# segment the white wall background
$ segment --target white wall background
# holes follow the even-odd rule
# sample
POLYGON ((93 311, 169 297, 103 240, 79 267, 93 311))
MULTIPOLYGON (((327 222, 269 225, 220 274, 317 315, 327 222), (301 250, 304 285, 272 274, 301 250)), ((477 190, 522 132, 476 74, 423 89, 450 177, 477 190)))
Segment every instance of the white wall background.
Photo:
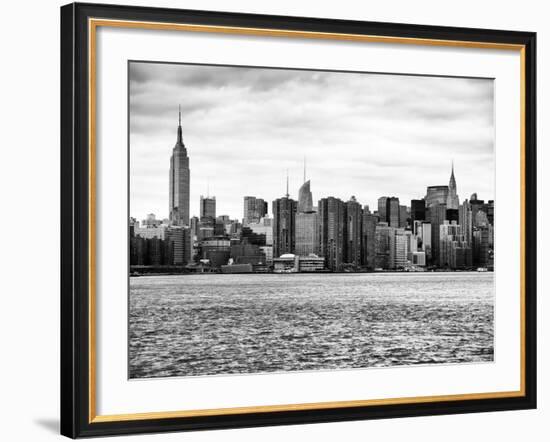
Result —
MULTIPOLYGON (((0 233, 0 340, 2 347, 0 354, 0 439, 10 441, 46 441, 58 438, 59 300, 59 6, 64 3, 57 0, 28 0, 3 4, 0 45, 1 56, 0 81, 0 233)), ((550 184, 550 175, 543 176, 543 165, 548 162, 548 151, 543 149, 548 138, 544 123, 547 119, 550 40, 550 15, 545 2, 530 0, 520 2, 465 0, 457 2, 394 0, 390 2, 359 2, 351 0, 306 2, 283 0, 264 2, 250 0, 120 1, 127 4, 365 20, 538 31, 538 99, 539 241, 539 410, 326 424, 127 437, 123 440, 250 441, 365 439, 390 441, 545 440, 550 432, 550 389, 547 375, 550 351, 545 343, 550 327, 543 317, 550 305, 545 296, 546 282, 543 278, 546 257, 542 252, 550 246, 543 220, 550 218, 550 209, 543 202, 543 189, 550 184)))

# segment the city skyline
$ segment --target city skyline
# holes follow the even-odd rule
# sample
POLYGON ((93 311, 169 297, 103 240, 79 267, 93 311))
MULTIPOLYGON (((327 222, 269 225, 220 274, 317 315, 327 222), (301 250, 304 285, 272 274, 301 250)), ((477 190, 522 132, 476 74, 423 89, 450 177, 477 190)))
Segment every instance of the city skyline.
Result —
MULTIPOLYGON (((302 185, 303 161, 307 157, 307 180, 311 180, 314 205, 321 198, 331 196, 347 201, 353 194, 361 204, 376 210, 376 201, 381 196, 395 196, 408 207, 411 199, 424 198, 427 186, 447 185, 451 160, 459 183, 457 190, 461 202, 475 192, 484 200, 494 199, 492 81, 483 80, 385 75, 202 66, 130 63, 130 109, 131 215, 143 220, 149 212, 161 218, 168 218, 166 199, 168 184, 167 163, 176 139, 178 102, 166 99, 165 94, 183 97, 182 122, 183 141, 188 151, 191 175, 190 216, 198 216, 199 195, 217 196, 217 215, 225 214, 235 219, 242 219, 243 196, 252 195, 270 202, 285 195, 288 169, 290 197, 298 201, 298 189, 302 185), (395 91, 385 97, 394 110, 382 118, 371 115, 363 100, 382 96, 391 89, 406 87, 418 98, 416 111, 412 113, 410 100, 399 100, 395 91), (256 112, 241 111, 241 118, 232 117, 232 126, 215 114, 226 113, 236 104, 225 106, 222 97, 236 93, 249 111, 268 108, 257 117, 256 112), (337 92, 342 93, 343 84, 351 83, 366 90, 365 97, 352 105, 338 107, 337 92), (388 127, 374 130, 371 119, 378 123, 392 121, 395 128, 403 118, 411 120, 393 142, 388 144, 388 127), (297 100, 293 92, 299 91, 305 96, 296 110, 290 112, 294 119, 287 115, 274 123, 272 111, 297 100), (262 124, 269 133, 259 140, 251 136, 262 124), (461 131, 463 135, 442 137, 443 129, 461 131), (453 93, 461 96, 460 107, 450 105, 453 93), (432 112, 418 118, 421 109, 426 110, 423 102, 429 103, 432 112), (321 130, 329 121, 338 128, 331 131, 321 130), (427 147, 437 142, 440 148, 421 154, 427 147), (445 96, 437 101, 433 96, 434 88, 445 96), (384 156, 374 144, 389 147, 384 156), (398 139, 412 133, 417 135, 405 142, 398 139), (328 101, 336 106, 336 111, 325 109, 328 101), (284 141, 281 148, 273 148, 273 142, 284 141), (432 123, 419 132, 421 121, 426 125, 432 123), (350 115, 354 107, 360 117, 350 115), (219 101, 214 99, 216 92, 221 96, 219 101), (323 96, 313 96, 322 89, 323 96)), ((382 106, 383 114, 389 110, 382 106)))

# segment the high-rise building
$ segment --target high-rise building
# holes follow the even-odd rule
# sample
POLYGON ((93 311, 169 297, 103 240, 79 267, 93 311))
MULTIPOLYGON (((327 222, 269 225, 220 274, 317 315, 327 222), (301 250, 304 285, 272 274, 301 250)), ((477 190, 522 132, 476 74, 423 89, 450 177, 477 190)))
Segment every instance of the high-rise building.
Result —
POLYGON ((379 221, 382 222, 389 222, 387 218, 387 201, 389 197, 385 196, 378 198, 378 211, 379 221))
POLYGON ((464 235, 466 243, 471 246, 472 242, 473 234, 473 222, 471 205, 467 199, 465 199, 462 205, 459 206, 459 216, 458 223, 461 227, 461 233, 464 235))
POLYGON ((216 200, 215 196, 212 197, 208 196, 204 197, 202 194, 200 197, 200 208, 199 210, 201 223, 207 219, 214 221, 216 220, 216 200))
POLYGON ((167 246, 170 264, 180 266, 186 265, 188 262, 192 261, 193 255, 193 250, 191 236, 191 229, 179 226, 172 226, 167 228, 165 237, 166 237, 167 246))
POLYGON ((284 254, 294 253, 295 249, 295 229, 297 202, 289 197, 288 192, 285 197, 274 200, 272 205, 273 223, 273 256, 277 258, 284 254))
POLYGON ((355 196, 352 196, 349 201, 346 202, 346 227, 345 225, 346 243, 345 250, 346 254, 345 261, 349 264, 353 264, 356 268, 362 265, 362 249, 361 245, 362 233, 362 208, 361 204, 357 202, 355 196))
POLYGON ((432 262, 432 228, 431 223, 427 222, 422 222, 420 229, 420 233, 416 233, 421 237, 421 250, 425 252, 426 263, 428 264, 432 262))
POLYGON ((310 188, 310 180, 306 180, 302 185, 299 190, 298 206, 297 209, 298 213, 309 213, 313 211, 312 194, 310 188))
POLYGON ((431 225, 431 234, 432 256, 432 262, 437 264, 439 263, 440 241, 440 227, 446 219, 446 204, 435 204, 430 207, 429 212, 429 221, 431 225))
POLYGON ((459 199, 457 193, 457 189, 456 182, 454 174, 454 162, 452 165, 452 169, 448 187, 449 191, 448 192, 446 204, 447 205, 447 209, 458 210, 459 204, 459 199))
POLYGON ((443 224, 440 227, 440 248, 439 263, 440 267, 447 267, 453 269, 468 267, 472 266, 472 250, 465 240, 465 236, 461 232, 461 226, 454 221, 445 220, 443 224))
POLYGON ((477 228, 476 220, 478 211, 484 211, 485 213, 485 204, 484 200, 479 200, 478 197, 477 193, 473 193, 475 194, 472 194, 469 201, 472 212, 472 218, 473 226, 477 228))
POLYGON ((426 221, 426 204, 424 199, 412 199, 411 202, 411 209, 410 213, 411 223, 414 227, 414 221, 426 221))
POLYGON ((405 268, 408 264, 408 256, 410 252, 411 237, 412 232, 401 228, 393 228, 389 235, 389 269, 400 269, 405 268))
POLYGON ((399 227, 400 227, 404 228, 408 226, 409 212, 408 208, 404 205, 400 205, 399 208, 399 227))
POLYGON ((364 210, 362 220, 362 238, 363 260, 363 264, 369 269, 373 270, 375 267, 375 259, 376 255, 375 248, 375 240, 376 226, 378 222, 378 217, 372 214, 368 213, 367 214, 364 210))
POLYGON ((380 222, 376 225, 375 234, 375 269, 388 269, 390 265, 390 237, 393 233, 394 228, 389 227, 387 222, 380 222))
POLYGON ((312 193, 310 187, 310 180, 306 181, 305 166, 304 161, 304 182, 299 190, 299 195, 297 207, 296 222, 295 245, 295 253, 301 257, 319 253, 319 221, 318 214, 314 212, 312 193))
POLYGON ((301 212, 296 214, 295 241, 295 254, 302 256, 307 256, 310 254, 319 254, 319 218, 317 213, 313 212, 305 213, 301 212))
POLYGON ((438 185, 440 186, 428 186, 426 195, 425 199, 426 209, 439 204, 444 204, 446 205, 449 192, 449 186, 444 186, 438 185))
POLYGON ((172 225, 188 226, 190 215, 189 211, 190 197, 190 177, 189 160, 186 148, 182 140, 181 111, 179 113, 179 122, 177 132, 177 142, 173 149, 172 155, 170 159, 169 186, 169 218, 172 225))
POLYGON ((320 249, 320 255, 324 257, 327 268, 334 271, 341 271, 344 262, 345 238, 345 217, 346 207, 344 202, 337 198, 331 197, 321 199, 318 203, 319 225, 320 239, 319 237, 320 249))
POLYGON ((400 209, 399 198, 395 197, 389 197, 387 203, 386 207, 387 213, 386 218, 388 223, 390 227, 398 228, 400 225, 400 209))
POLYGON ((489 249, 490 251, 489 239, 490 233, 488 227, 482 227, 473 232, 473 249, 474 265, 482 267, 489 267, 489 249))
POLYGON ((260 198, 257 198, 253 196, 244 196, 243 213, 243 224, 247 225, 251 223, 258 223, 260 219, 266 216, 268 212, 267 202, 260 198))

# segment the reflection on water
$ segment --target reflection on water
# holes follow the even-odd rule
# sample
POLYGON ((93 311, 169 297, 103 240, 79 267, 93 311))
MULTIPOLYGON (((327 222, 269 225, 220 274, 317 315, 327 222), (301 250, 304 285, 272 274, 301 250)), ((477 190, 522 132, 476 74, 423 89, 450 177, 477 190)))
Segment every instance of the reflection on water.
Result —
POLYGON ((397 274, 375 274, 207 275, 147 276, 130 279, 129 368, 131 378, 170 376, 185 376, 301 370, 382 367, 399 365, 493 361, 493 327, 494 293, 492 273, 447 273, 397 274))

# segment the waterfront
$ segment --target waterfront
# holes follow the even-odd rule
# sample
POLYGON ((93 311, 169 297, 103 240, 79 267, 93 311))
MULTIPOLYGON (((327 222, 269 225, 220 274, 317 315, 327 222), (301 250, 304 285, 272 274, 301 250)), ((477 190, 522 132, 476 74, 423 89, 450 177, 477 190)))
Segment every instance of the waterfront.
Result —
POLYGON ((493 361, 494 273, 445 273, 291 274, 146 276, 130 279, 129 316, 129 372, 131 378, 273 372, 278 371, 380 367, 416 364, 487 362, 493 361))

